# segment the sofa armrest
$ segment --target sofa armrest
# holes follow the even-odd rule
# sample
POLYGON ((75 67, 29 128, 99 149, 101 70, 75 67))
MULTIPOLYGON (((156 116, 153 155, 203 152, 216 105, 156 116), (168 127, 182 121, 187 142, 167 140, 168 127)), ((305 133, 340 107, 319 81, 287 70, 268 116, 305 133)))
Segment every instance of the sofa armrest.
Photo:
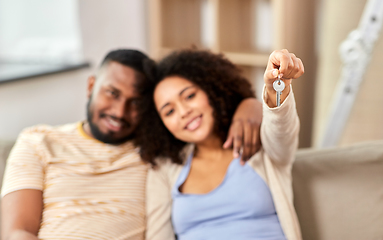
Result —
POLYGON ((1 189, 5 167, 8 156, 14 144, 14 142, 12 141, 8 141, 0 140, 0 189, 1 189))
POLYGON ((304 149, 298 151, 293 169, 294 203, 302 229, 303 238, 312 240, 327 239, 382 239, 383 231, 383 141, 375 141, 356 144, 351 146, 319 150, 313 149, 304 149))

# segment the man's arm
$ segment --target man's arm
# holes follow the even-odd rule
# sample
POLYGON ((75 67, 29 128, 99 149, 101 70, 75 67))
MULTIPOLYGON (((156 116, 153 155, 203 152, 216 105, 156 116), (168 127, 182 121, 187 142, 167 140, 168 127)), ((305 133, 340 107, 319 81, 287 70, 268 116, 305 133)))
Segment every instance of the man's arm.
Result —
POLYGON ((42 192, 44 183, 44 170, 41 151, 39 151, 40 143, 41 138, 44 136, 37 127, 33 127, 24 130, 19 136, 13 148, 8 157, 4 175, 3 185, 1 191, 2 198, 1 205, 1 213, 2 217, 1 226, 1 231, 2 239, 6 240, 15 239, 37 239, 37 235, 39 230, 42 216, 43 204, 42 192))
POLYGON ((1 214, 3 219, 1 229, 2 239, 7 240, 38 240, 37 235, 40 227, 43 205, 42 191, 29 189, 25 189, 9 193, 2 198, 1 205, 1 214))
POLYGON ((254 98, 247 98, 242 101, 239 105, 233 117, 232 123, 230 127, 227 139, 223 146, 224 148, 228 148, 233 146, 233 156, 238 157, 241 147, 243 148, 242 155, 242 161, 246 161, 259 150, 261 145, 260 134, 260 128, 262 120, 262 103, 254 98))

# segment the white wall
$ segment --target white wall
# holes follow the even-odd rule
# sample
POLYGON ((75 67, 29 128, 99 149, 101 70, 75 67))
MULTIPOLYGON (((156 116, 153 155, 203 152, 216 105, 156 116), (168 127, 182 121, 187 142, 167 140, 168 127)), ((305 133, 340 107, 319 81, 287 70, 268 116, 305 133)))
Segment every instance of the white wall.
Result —
POLYGON ((18 134, 23 128, 40 123, 56 125, 85 119, 86 95, 86 84, 87 76, 93 72, 106 53, 112 49, 121 48, 134 48, 146 52, 146 1, 140 0, 80 0, 79 9, 84 56, 92 63, 92 68, 35 78, 5 83, 0 83, 0 139, 11 140, 16 139, 18 134))

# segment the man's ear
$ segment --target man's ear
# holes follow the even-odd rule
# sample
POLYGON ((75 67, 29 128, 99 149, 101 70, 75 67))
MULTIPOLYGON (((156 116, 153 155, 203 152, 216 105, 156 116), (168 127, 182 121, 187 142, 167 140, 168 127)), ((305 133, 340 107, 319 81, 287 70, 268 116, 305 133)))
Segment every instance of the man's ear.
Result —
POLYGON ((87 98, 89 99, 91 96, 93 91, 94 85, 95 87, 96 77, 93 75, 88 77, 87 86, 87 98))

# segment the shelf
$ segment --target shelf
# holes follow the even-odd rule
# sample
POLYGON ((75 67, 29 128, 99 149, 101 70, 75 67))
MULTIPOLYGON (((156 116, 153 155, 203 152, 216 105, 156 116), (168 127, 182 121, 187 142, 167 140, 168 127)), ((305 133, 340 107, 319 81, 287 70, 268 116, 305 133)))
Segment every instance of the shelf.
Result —
MULTIPOLYGON (((273 49, 273 39, 272 2, 267 0, 173 0, 149 0, 149 9, 151 32, 150 44, 153 57, 158 59, 164 56, 168 49, 173 49, 186 48, 194 46, 200 49, 210 49, 216 52, 224 52, 248 54, 261 54, 270 53, 273 49)), ((246 65, 252 65, 250 61, 240 59, 240 63, 244 61, 246 65)))
POLYGON ((160 23, 163 30, 162 39, 161 39, 163 47, 173 47, 171 48, 189 47, 193 45, 201 46, 201 0, 163 0, 161 6, 160 23), (177 21, 173 20, 177 18, 177 21))
MULTIPOLYGON (((258 54, 246 53, 226 52, 222 52, 227 58, 235 64, 240 65, 248 66, 261 67, 266 67, 269 56, 269 54, 258 54)), ((169 54, 174 51, 179 50, 176 48, 160 48, 159 52, 161 56, 165 56, 169 54)))
POLYGON ((221 51, 252 53, 267 53, 272 51, 273 47, 273 15, 272 4, 270 0, 242 0, 238 1, 228 0, 219 0, 218 27, 218 40, 219 38, 218 45, 221 51))
POLYGON ((230 60, 234 63, 239 65, 252 66, 266 67, 269 56, 269 54, 252 54, 228 52, 223 52, 224 55, 230 60))

